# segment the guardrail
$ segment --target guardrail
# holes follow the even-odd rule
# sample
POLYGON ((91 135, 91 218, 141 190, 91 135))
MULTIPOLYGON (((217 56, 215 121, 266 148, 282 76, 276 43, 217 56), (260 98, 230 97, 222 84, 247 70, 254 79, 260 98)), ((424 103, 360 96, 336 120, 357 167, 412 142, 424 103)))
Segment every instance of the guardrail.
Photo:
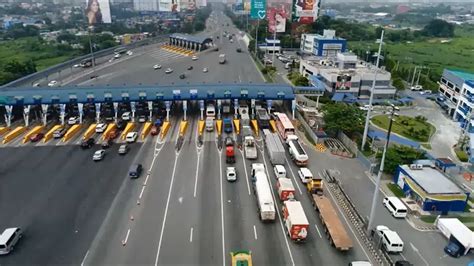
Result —
MULTIPOLYGON (((25 76, 1 86, 0 88, 20 86, 26 84, 31 84, 40 79, 46 78, 52 74, 59 72, 63 70, 71 67, 76 64, 79 64, 82 60, 92 57, 88 54, 83 56, 77 57, 68 61, 52 66, 44 70, 33 73, 29 75, 25 76)), ((133 49, 139 47, 156 43, 165 39, 170 35, 161 35, 155 37, 146 39, 132 43, 127 45, 117 46, 101 50, 94 52, 94 56, 96 59, 105 56, 113 54, 114 50, 119 47, 123 47, 127 49, 133 49)))

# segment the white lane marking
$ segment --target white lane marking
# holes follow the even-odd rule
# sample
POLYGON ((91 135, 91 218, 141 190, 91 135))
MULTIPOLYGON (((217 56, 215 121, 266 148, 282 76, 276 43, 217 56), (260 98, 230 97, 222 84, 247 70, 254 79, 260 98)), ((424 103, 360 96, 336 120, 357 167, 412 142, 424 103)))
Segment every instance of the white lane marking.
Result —
POLYGON ((300 194, 301 195, 303 194, 300 188, 299 183, 295 177, 295 176, 290 163, 286 157, 286 154, 285 156, 285 160, 290 171, 294 182, 295 183, 300 194))
POLYGON ((170 199, 176 170, 177 163, 179 155, 178 153, 175 158, 175 160, 173 168, 172 176, 170 185, 167 199, 164 216, 162 224, 158 247, 155 261, 155 266, 159 265, 158 264, 159 257, 162 243, 164 230, 166 222, 170 199))
POLYGON ((256 226, 254 225, 253 224, 254 234, 255 240, 259 239, 257 237, 257 235, 256 226))
MULTIPOLYGON (((150 174, 147 174, 144 184, 146 186, 149 178, 150 176, 150 174)), ((150 171, 151 171, 151 170, 150 169, 150 171)))
POLYGON ((237 77, 239 78, 239 82, 242 83, 242 80, 240 75, 237 77))
POLYGON ((81 263, 81 266, 84 266, 85 261, 89 253, 89 250, 88 250, 85 255, 81 263))
POLYGON ((139 199, 141 199, 143 195, 145 187, 146 186, 142 186, 142 188, 141 192, 139 196, 139 199))
POLYGON ((322 236, 319 229, 315 223, 314 225, 320 238, 322 238, 322 236))
MULTIPOLYGON (((282 233, 286 243, 287 249, 289 253, 292 265, 294 266, 295 264, 292 254, 289 244, 287 235, 286 235, 283 223, 278 206, 276 204, 277 201, 274 193, 273 189, 270 189, 271 191, 275 206, 275 208, 277 211, 278 216, 282 233)), ((266 161, 265 156, 264 150, 260 153, 262 153, 262 157, 264 162, 266 174, 267 174, 267 179, 269 183, 270 184, 271 184, 271 180, 269 178, 268 165, 266 161)))
POLYGON ((197 188, 199 173, 200 156, 200 152, 198 152, 197 164, 196 169, 195 177, 194 194, 194 198, 196 198, 197 188))
POLYGON ((404 260, 408 260, 407 259, 401 252, 400 255, 404 260))
POLYGON ((126 236, 123 242, 123 246, 124 245, 127 243, 130 233, 130 227, 127 232, 126 236))
POLYGON ((221 215, 221 221, 222 241, 222 255, 223 261, 222 265, 226 265, 225 260, 225 244, 224 225, 224 208, 223 203, 224 205, 223 192, 223 181, 222 183, 223 178, 222 159, 222 151, 219 151, 219 158, 220 178, 220 191, 221 215))
POLYGON ((193 227, 191 227, 190 232, 190 240, 188 241, 192 242, 193 240, 193 227))
POLYGON ((248 194, 251 195, 250 187, 249 183, 249 179, 246 163, 246 159, 244 157, 243 151, 241 150, 239 150, 241 155, 244 166, 244 170, 246 177, 246 181, 248 190, 248 194))
MULTIPOLYGON (((346 217, 341 210, 338 204, 335 204, 338 210, 340 215, 342 216, 345 221, 348 228, 349 228, 353 235, 356 240, 366 256, 368 260, 372 263, 372 262, 369 256, 364 247, 361 243, 359 239, 355 233, 352 227, 346 217)), ((337 202, 334 197, 332 193, 328 188, 327 190, 333 201, 333 202, 337 202)))
POLYGON ((429 264, 426 260, 421 254, 418 248, 416 248, 416 246, 412 243, 410 241, 410 245, 412 249, 413 249, 415 253, 417 253, 426 265, 429 266, 429 264))

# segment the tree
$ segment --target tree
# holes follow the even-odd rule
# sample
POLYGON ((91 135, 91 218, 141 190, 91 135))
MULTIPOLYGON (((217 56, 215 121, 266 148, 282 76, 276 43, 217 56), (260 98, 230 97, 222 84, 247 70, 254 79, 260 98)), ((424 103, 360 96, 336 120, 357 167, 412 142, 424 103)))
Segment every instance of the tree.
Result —
MULTIPOLYGON (((413 163, 414 160, 422 159, 425 158, 425 151, 413 148, 408 146, 395 145, 388 148, 386 153, 386 157, 384 167, 384 172, 390 174, 394 174, 396 169, 398 165, 409 164, 413 163)), ((382 153, 377 154, 377 158, 381 158, 382 153)))
POLYGON ((300 75, 296 78, 295 78, 293 82, 295 86, 309 86, 309 80, 305 77, 300 75))
POLYGON ((329 103, 322 106, 322 111, 324 116, 325 126, 325 131, 330 134, 333 135, 337 134, 338 131, 342 131, 349 135, 353 135, 356 133, 363 133, 364 113, 362 111, 353 105, 350 105, 342 103, 329 103))
POLYGON ((185 33, 192 33, 194 28, 193 29, 193 24, 188 22, 184 23, 184 24, 182 28, 182 31, 185 33))
POLYGON ((205 23, 201 21, 198 21, 194 23, 194 27, 195 31, 203 31, 205 28, 205 23))
POLYGON ((440 19, 433 19, 425 26, 421 32, 422 35, 430 37, 453 37, 454 35, 454 25, 440 19))
POLYGON ((253 39, 249 41, 248 50, 251 52, 255 52, 255 40, 253 39))
POLYGON ((399 90, 403 90, 405 89, 405 85, 403 81, 400 77, 395 77, 397 78, 393 79, 393 86, 399 90))

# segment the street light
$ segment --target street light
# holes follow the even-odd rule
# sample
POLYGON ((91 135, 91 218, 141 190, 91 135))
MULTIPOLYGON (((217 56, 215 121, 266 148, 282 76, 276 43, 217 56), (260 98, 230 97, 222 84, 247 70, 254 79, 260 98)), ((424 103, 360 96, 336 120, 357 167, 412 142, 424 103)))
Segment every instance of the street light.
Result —
POLYGON ((378 196, 380 188, 381 178, 384 168, 384 164, 386 153, 387 150, 389 145, 390 137, 393 121, 393 115, 397 116, 399 115, 394 112, 399 110, 399 108, 391 103, 391 108, 390 112, 388 132, 387 131, 386 141, 383 152, 380 167, 377 176, 375 189, 372 201, 371 209, 367 229, 368 234, 370 235, 372 227, 373 227, 373 219, 374 221, 375 211, 376 205, 378 201, 378 196))

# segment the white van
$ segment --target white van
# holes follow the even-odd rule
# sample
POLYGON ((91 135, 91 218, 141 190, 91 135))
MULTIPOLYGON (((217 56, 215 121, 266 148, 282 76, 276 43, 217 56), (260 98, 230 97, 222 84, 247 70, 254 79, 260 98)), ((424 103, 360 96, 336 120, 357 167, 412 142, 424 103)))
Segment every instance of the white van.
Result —
POLYGON ((376 229, 377 233, 381 240, 382 246, 387 252, 392 253, 401 253, 403 250, 404 243, 396 232, 391 230, 387 227, 383 225, 380 225, 376 227, 376 229))
POLYGON ((211 104, 206 107, 206 117, 209 118, 215 119, 216 114, 214 106, 211 104))
POLYGON ((0 255, 5 255, 10 253, 13 249, 15 245, 19 240, 22 236, 22 233, 20 228, 8 228, 4 230, 4 231, 0 236, 0 255))
POLYGON ((206 126, 206 131, 211 132, 214 130, 214 123, 213 118, 209 117, 207 119, 206 117, 205 128, 206 126))
POLYGON ((313 179, 313 175, 309 169, 307 168, 300 168, 298 171, 298 175, 303 183, 305 183, 305 184, 313 179))
POLYGON ((403 218, 407 216, 407 208, 399 198, 395 197, 391 196, 393 197, 386 197, 383 199, 383 203, 385 207, 389 210, 393 217, 399 218, 403 218))

